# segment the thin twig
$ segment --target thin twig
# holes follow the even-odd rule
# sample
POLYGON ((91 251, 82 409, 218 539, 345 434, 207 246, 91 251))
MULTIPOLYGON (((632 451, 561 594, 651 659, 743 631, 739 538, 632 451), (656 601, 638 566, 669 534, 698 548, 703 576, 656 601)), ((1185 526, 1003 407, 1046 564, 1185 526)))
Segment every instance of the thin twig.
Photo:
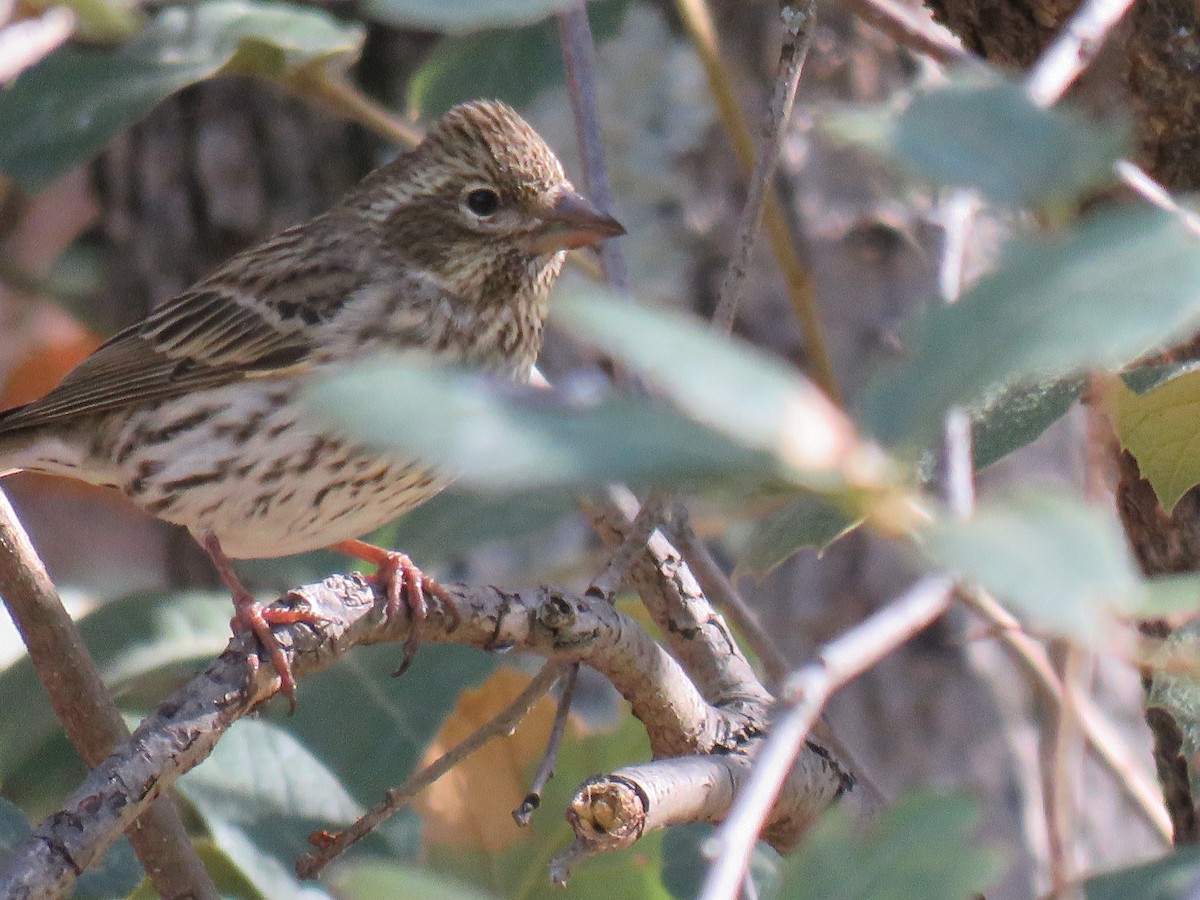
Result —
MULTIPOLYGON (((768 191, 764 213, 764 226, 795 311, 803 329, 810 376, 836 402, 841 402, 841 393, 834 371, 816 301, 812 280, 798 253, 799 242, 793 234, 778 192, 772 188, 768 191)), ((732 72, 723 60, 712 15, 704 0, 674 0, 680 18, 702 61, 719 116, 744 173, 749 176, 753 170, 755 158, 754 141, 745 114, 737 97, 732 72)))
POLYGON ((364 93, 355 85, 343 77, 331 74, 320 68, 304 71, 288 84, 302 97, 321 103, 340 116, 359 123, 403 147, 412 148, 418 145, 423 137, 421 129, 399 118, 390 110, 364 93))
MULTIPOLYGON (((0 591, 58 718, 87 766, 96 767, 120 744, 131 734, 103 682, 76 624, 63 607, 55 587, 5 495, 0 490, 0 591)), ((192 897, 215 900, 219 894, 191 843, 179 811, 170 795, 157 799, 129 829, 130 842, 157 891, 164 897, 192 897)))
POLYGON ((962 47, 961 43, 945 28, 930 20, 921 18, 909 8, 904 7, 889 0, 842 0, 842 6, 847 10, 894 40, 900 45, 917 53, 921 53, 942 64, 978 64, 978 60, 962 47))
POLYGON ((926 576, 898 598, 821 649, 815 659, 787 679, 776 716, 755 761, 753 773, 711 841, 713 861, 699 896, 700 900, 733 900, 746 873, 751 853, 777 795, 802 744, 828 700, 837 689, 871 667, 916 635, 945 612, 953 599, 952 582, 943 576, 926 576))
POLYGON ((564 672, 564 663, 546 662, 522 692, 497 715, 435 761, 406 780, 402 786, 388 790, 383 801, 375 806, 349 827, 335 834, 322 833, 317 840, 318 848, 300 858, 296 864, 296 871, 302 878, 316 878, 323 868, 405 806, 418 793, 436 781, 466 758, 495 737, 509 734, 545 694, 549 692, 564 672))
POLYGON ((1055 708, 1055 720, 1047 758, 1044 794, 1048 829, 1049 865, 1051 896, 1065 900, 1076 895, 1069 888, 1072 878, 1077 816, 1075 792, 1078 776, 1080 734, 1079 718, 1071 702, 1083 673, 1086 657, 1080 648, 1065 644, 1061 678, 1065 690, 1055 708))
POLYGON ((529 790, 519 807, 511 813, 518 827, 526 827, 531 820, 533 812, 539 807, 544 789, 555 772, 558 754, 565 734, 579 673, 579 665, 576 663, 569 666, 563 678, 562 691, 541 763, 533 779, 529 790))
POLYGON ((1103 45, 1108 33, 1132 6, 1134 0, 1086 0, 1059 31, 1050 46, 1043 51, 1027 75, 1025 83, 1027 93, 1035 105, 1048 107, 1057 102, 1092 61, 1103 45))
POLYGON ((784 5, 783 10, 785 29, 772 98, 764 121, 756 159, 747 194, 738 225, 736 250, 728 262, 720 288, 713 320, 716 327, 727 334, 732 331, 763 215, 765 200, 770 191, 782 144, 795 100, 800 76, 811 44, 814 25, 815 8, 812 0, 808 0, 800 6, 784 5))
MULTIPOLYGON (((1145 819, 1169 846, 1172 839, 1172 825, 1164 806, 1161 794, 1153 778, 1140 768, 1137 758, 1121 739, 1114 727, 1086 694, 1078 693, 1073 698, 1083 732, 1100 760, 1108 769, 1145 819)), ((1045 693, 1048 701, 1054 704, 1060 703, 1065 689, 1043 647, 1021 629, 1020 622, 993 598, 978 589, 959 591, 959 599, 993 627, 993 635, 1018 664, 1023 667, 1034 684, 1045 693)))
MULTIPOLYGON (((588 193, 601 210, 613 210, 614 202, 602 140, 597 98, 596 69, 596 51, 584 0, 580 0, 576 5, 558 14, 557 23, 568 82, 568 91, 574 114, 581 159, 588 193)), ((630 289, 628 269, 618 242, 610 240, 600 246, 600 255, 605 275, 612 286, 622 291, 630 289)))

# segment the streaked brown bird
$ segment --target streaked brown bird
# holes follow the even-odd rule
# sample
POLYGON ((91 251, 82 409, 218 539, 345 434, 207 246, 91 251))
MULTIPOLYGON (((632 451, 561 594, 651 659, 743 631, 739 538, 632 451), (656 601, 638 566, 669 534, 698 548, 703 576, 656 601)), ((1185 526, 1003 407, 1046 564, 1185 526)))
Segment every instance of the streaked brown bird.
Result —
POLYGON ((374 547, 356 539, 433 497, 447 482, 425 464, 357 447, 310 418, 298 398, 308 381, 340 362, 412 347, 513 380, 527 380, 541 344, 549 290, 562 268, 566 250, 624 233, 622 226, 573 189, 553 151, 513 109, 498 101, 475 101, 455 107, 434 125, 421 145, 370 174, 332 209, 234 257, 219 270, 107 342, 71 372, 56 389, 35 402, 0 413, 0 467, 63 475, 118 489, 154 516, 186 527, 206 549, 234 597, 234 629, 250 629, 260 640, 280 673, 282 690, 294 704, 295 680, 271 625, 313 620, 309 613, 261 607, 234 574, 228 559, 276 557, 328 546, 376 564, 388 590, 390 616, 406 601, 414 618, 424 614, 424 592, 442 593, 403 554, 374 547))

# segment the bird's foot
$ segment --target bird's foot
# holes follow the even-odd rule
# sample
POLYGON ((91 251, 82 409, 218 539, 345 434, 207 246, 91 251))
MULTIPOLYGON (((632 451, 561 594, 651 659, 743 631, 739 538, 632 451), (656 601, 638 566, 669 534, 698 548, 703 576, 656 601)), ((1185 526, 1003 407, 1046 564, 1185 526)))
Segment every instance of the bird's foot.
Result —
MULTIPOLYGON (((289 657, 272 630, 275 625, 290 625, 300 623, 314 625, 325 622, 325 618, 310 610, 263 606, 240 581, 215 536, 209 535, 203 543, 222 580, 231 592, 235 613, 230 622, 234 634, 249 631, 254 635, 268 655, 280 678, 280 691, 289 701, 290 711, 294 714, 296 707, 296 683, 289 657)), ((252 670, 257 670, 259 663, 258 654, 251 654, 247 659, 252 670)))
POLYGON ((332 549, 373 564, 378 568, 374 577, 386 592, 385 618, 389 622, 399 615, 402 607, 407 607, 411 623, 410 632, 404 644, 404 656, 400 666, 393 674, 398 677, 408 670, 420 644, 417 626, 429 617, 430 599, 436 600, 440 609, 457 618, 454 602, 449 592, 434 579, 425 575, 407 555, 397 551, 388 550, 357 540, 351 540, 332 545, 332 549))

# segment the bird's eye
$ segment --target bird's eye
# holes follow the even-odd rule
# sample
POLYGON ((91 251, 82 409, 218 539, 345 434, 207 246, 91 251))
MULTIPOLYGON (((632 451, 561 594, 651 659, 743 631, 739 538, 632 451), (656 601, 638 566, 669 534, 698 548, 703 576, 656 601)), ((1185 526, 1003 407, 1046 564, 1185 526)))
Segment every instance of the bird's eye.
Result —
POLYGON ((495 191, 485 188, 473 189, 466 195, 465 204, 469 211, 480 218, 485 218, 494 214, 500 206, 500 198, 495 191))

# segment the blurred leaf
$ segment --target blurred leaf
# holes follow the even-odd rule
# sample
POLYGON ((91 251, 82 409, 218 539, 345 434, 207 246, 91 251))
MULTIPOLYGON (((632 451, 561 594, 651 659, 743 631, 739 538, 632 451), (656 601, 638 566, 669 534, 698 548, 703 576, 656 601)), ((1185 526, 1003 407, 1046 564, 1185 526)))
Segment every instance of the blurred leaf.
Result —
POLYGON ((453 487, 400 518, 393 528, 388 545, 401 548, 419 561, 452 562, 461 559, 468 552, 493 541, 510 541, 542 534, 578 511, 577 498, 568 492, 539 491, 497 496, 459 490, 453 487))
POLYGON ((408 672, 399 680, 390 676, 401 660, 401 648, 395 644, 356 648, 329 670, 305 678, 299 686, 297 713, 288 716, 286 702, 273 703, 267 714, 277 727, 284 728, 316 755, 355 799, 364 804, 376 803, 387 788, 399 783, 412 771, 454 707, 461 692, 477 685, 496 668, 495 657, 472 648, 434 645, 422 647, 408 672))
POLYGON ((864 399, 865 419, 873 433, 886 443, 917 452, 933 444, 949 407, 974 405, 1001 386, 1023 381, 1059 379, 1089 368, 1117 368, 1155 348, 1195 329, 1200 315, 1200 244, 1177 217, 1154 208, 1106 212, 1053 244, 1013 246, 996 272, 982 279, 955 304, 933 306, 915 322, 908 337, 908 358, 870 384, 864 399))
POLYGON ((1053 424, 1063 417, 1083 392, 1085 385, 1083 378, 1071 378, 1037 385, 1021 385, 1004 390, 995 398, 985 402, 984 408, 972 412, 974 465, 977 470, 985 468, 1037 439, 1053 424))
POLYGON ((325 12, 278 3, 213 0, 192 6, 168 8, 159 13, 139 35, 113 51, 70 47, 55 52, 19 77, 13 86, 0 93, 0 170, 33 192, 97 152, 111 136, 141 118, 176 90, 220 73, 254 74, 284 81, 310 67, 347 66, 359 53, 364 33, 360 25, 340 23, 325 12))
POLYGON ((573 5, 577 0, 472 0, 468 2, 448 2, 444 0, 366 0, 363 10, 367 16, 398 27, 453 32, 466 32, 482 29, 531 24, 573 5))
POLYGON ((1150 482, 1161 505, 1169 514, 1188 490, 1200 482, 1200 371, 1191 370, 1141 394, 1135 393, 1118 380, 1109 395, 1117 434, 1122 446, 1137 460, 1142 476, 1150 482))
POLYGON ((824 815, 799 849, 784 860, 777 897, 796 900, 956 900, 980 895, 1004 871, 998 852, 978 846, 971 836, 979 817, 975 803, 966 797, 917 794, 902 798, 865 832, 856 831, 840 807, 824 815))
POLYGON ((880 483, 888 473, 882 455, 859 441, 849 420, 821 391, 790 366, 748 344, 721 336, 696 318, 649 308, 612 291, 595 288, 555 298, 554 321, 585 341, 597 345, 665 391, 688 415, 750 448, 776 455, 799 479, 817 490, 845 490, 847 479, 862 487, 880 483))
POLYGON ((822 552, 831 544, 860 523, 862 519, 850 516, 843 509, 815 494, 803 493, 786 507, 765 520, 757 524, 741 554, 736 567, 739 573, 762 577, 768 574, 797 551, 806 547, 816 547, 822 552))
POLYGON ((1148 579, 1145 583, 1144 595, 1142 601, 1138 603, 1134 611, 1139 618, 1154 618, 1170 616, 1180 613, 1191 613, 1200 610, 1200 575, 1193 573, 1166 575, 1148 579))
POLYGON ((935 184, 975 188, 993 202, 1018 207, 1070 203, 1088 188, 1113 180, 1112 165, 1126 152, 1129 131, 1123 124, 1097 123, 1061 102, 1048 110, 1032 104, 1021 84, 972 74, 959 76, 915 96, 903 111, 889 105, 832 114, 825 125, 837 137, 863 146, 908 171, 935 184))
POLYGON ((499 382, 477 374, 436 366, 423 359, 411 357, 357 366, 314 385, 307 396, 312 409, 354 439, 377 448, 392 448, 435 463, 446 474, 457 474, 465 484, 482 490, 503 491, 523 488, 561 488, 624 481, 636 484, 692 485, 733 478, 757 480, 779 475, 779 467, 767 454, 753 451, 663 407, 612 393, 600 383, 586 396, 553 393, 499 382))
POLYGON ((1101 874, 1088 879, 1083 886, 1087 900, 1178 900, 1187 900, 1196 896, 1196 889, 1200 879, 1200 849, 1186 846, 1152 862, 1101 874))
POLYGON ((978 584, 1017 611, 1065 636, 1086 641, 1102 636, 1106 610, 1130 613, 1143 598, 1144 586, 1114 512, 1058 492, 1028 488, 1007 498, 982 502, 973 518, 965 523, 948 517, 932 524, 922 550, 934 563, 978 584))
POLYGON ((88 42, 107 43, 123 40, 137 33, 145 22, 145 16, 135 0, 34 0, 29 6, 34 9, 44 10, 56 5, 66 6, 77 15, 76 39, 88 42))
MULTIPOLYGON (((664 887, 678 900, 692 900, 698 896, 711 862, 704 853, 704 845, 712 836, 715 827, 704 822, 673 826, 667 829, 663 839, 661 875, 664 887)), ((758 841, 750 858, 748 875, 756 890, 748 896, 771 896, 777 887, 781 857, 764 842, 758 841)))
POLYGON ((260 892, 269 897, 325 898, 329 895, 317 886, 301 881, 292 868, 295 858, 307 848, 307 836, 314 831, 349 826, 363 811, 326 767, 288 733, 267 722, 245 719, 234 724, 218 743, 209 759, 177 781, 177 789, 196 809, 215 840, 260 892))
MULTIPOLYGON (((137 686, 143 695, 156 696, 177 681, 180 672, 196 667, 199 661, 216 656, 228 644, 231 607, 227 594, 204 594, 196 592, 167 597, 138 596, 109 601, 79 621, 81 631, 107 685, 117 693, 118 702, 127 702, 137 686), (146 686, 145 680, 153 681, 153 687, 146 686), (155 678, 167 673, 171 678, 155 678)), ((23 657, 0 673, 0 696, 4 697, 6 714, 23 723, 21 727, 0 729, 0 781, 32 760, 45 766, 46 741, 62 732, 28 657, 23 657)))
MULTIPOLYGON (((541 91, 566 82, 561 47, 555 22, 543 22, 529 27, 481 31, 460 35, 447 35, 439 41, 409 81, 407 103, 410 113, 432 120, 460 102, 483 96, 503 100, 518 108, 526 107, 541 91)), ((626 0, 607 0, 589 4, 589 16, 595 39, 602 42, 613 33, 627 5, 626 0)))
MULTIPOLYGON (((137 887, 143 876, 142 869, 127 839, 122 835, 109 848, 99 863, 91 867, 80 876, 71 895, 76 900, 106 900, 127 895, 137 887)), ((0 862, 4 861, 8 853, 29 836, 33 829, 22 810, 4 798, 0 796, 0 862)))
MULTIPOLYGON (((522 840, 526 833, 514 822, 511 813, 523 800, 528 789, 525 772, 539 763, 556 710, 553 698, 544 696, 511 734, 493 739, 416 797, 413 805, 423 818, 425 841, 470 852, 478 849, 494 855, 522 840)), ((530 682, 530 675, 502 667, 476 689, 463 692, 435 739, 428 746, 418 767, 425 767, 498 715, 530 682)))
POLYGON ((394 900, 398 898, 437 898, 441 900, 495 900, 496 896, 449 878, 432 873, 422 868, 378 860, 358 860, 337 866, 326 878, 340 900, 394 900))

